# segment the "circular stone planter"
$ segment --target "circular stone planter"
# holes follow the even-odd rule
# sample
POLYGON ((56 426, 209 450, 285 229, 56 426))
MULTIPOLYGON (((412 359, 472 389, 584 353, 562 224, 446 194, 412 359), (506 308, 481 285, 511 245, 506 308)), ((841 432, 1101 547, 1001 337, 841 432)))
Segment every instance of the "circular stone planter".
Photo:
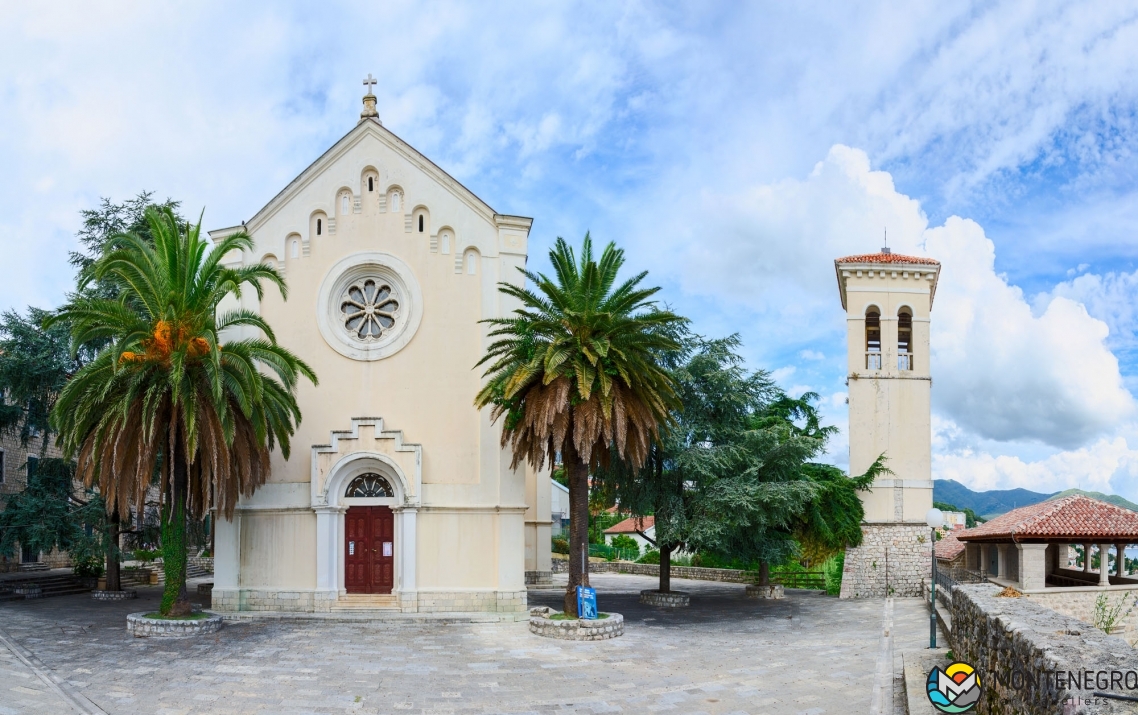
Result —
POLYGON ((40 585, 36 584, 21 584, 13 587, 12 592, 16 595, 21 595, 26 599, 36 599, 42 597, 42 589, 40 585))
POLYGON ((661 607, 686 607, 690 605, 690 593, 678 591, 673 591, 665 593, 658 590, 641 590, 640 595, 639 602, 643 604, 661 607))
POLYGON ((780 599, 784 598, 784 586, 781 584, 773 584, 766 586, 752 585, 746 585, 746 597, 750 598, 765 599, 780 599))
POLYGON ((624 620, 622 615, 617 613, 609 613, 607 618, 592 620, 569 619, 565 620, 552 620, 549 616, 559 614, 546 606, 530 610, 529 628, 531 632, 540 636, 565 640, 590 641, 612 639, 624 634, 624 620))
POLYGON ((188 637, 217 632, 222 626, 223 621, 221 615, 210 615, 206 618, 191 620, 171 620, 152 618, 147 618, 144 613, 134 613, 127 616, 127 632, 136 637, 188 637))
POLYGON ((90 593, 93 600, 104 601, 119 601, 137 598, 137 591, 130 589, 117 591, 94 590, 90 593))

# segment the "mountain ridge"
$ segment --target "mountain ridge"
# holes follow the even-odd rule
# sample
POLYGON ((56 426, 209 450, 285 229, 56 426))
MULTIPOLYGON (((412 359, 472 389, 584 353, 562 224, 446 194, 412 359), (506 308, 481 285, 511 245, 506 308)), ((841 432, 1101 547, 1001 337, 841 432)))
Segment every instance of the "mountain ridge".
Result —
POLYGON ((948 503, 961 509, 969 508, 984 519, 989 519, 1017 508, 1067 496, 1079 494, 1138 512, 1138 505, 1118 495, 1109 495, 1098 492, 1072 489, 1051 493, 1042 493, 1020 488, 1004 490, 975 491, 954 480, 936 479, 934 483, 933 501, 948 503))

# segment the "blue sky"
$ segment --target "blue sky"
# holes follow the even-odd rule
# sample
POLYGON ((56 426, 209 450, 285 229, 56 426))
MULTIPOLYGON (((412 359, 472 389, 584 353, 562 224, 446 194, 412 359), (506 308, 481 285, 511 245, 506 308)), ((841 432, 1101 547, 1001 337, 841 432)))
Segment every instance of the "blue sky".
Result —
MULTIPOLYGON (((945 266, 933 316, 934 476, 955 478, 974 487, 1092 488, 1138 498, 1138 308, 1138 205, 1134 182, 1138 88, 1138 8, 1122 2, 832 3, 221 3, 63 3, 48 11, 7 3, 0 11, 6 41, 0 51, 0 307, 57 306, 72 277, 66 260, 82 209, 146 189, 182 200, 188 213, 204 210, 207 227, 227 226, 249 217, 357 120, 364 75, 378 76, 379 112, 387 125, 501 212, 535 216, 530 264, 540 269, 554 237, 614 239, 664 288, 664 298, 708 335, 740 332, 752 367, 771 369, 789 391, 818 391, 828 419, 845 429, 843 325, 831 263, 836 256, 878 249, 885 225, 894 248, 938 257, 945 266)), ((846 461, 844 435, 831 444, 831 460, 846 461)))

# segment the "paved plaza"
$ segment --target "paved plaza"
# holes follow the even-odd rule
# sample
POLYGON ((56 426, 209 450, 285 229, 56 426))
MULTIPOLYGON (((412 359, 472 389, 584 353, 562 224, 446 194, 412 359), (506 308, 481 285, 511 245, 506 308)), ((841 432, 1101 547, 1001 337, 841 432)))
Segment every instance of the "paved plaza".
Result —
MULTIPOLYGON (((675 580, 675 588, 692 592, 692 607, 673 611, 638 605, 638 590, 655 586, 655 579, 628 575, 594 574, 601 609, 624 613, 627 635, 611 641, 575 644, 530 635, 526 622, 426 624, 259 620, 230 623, 218 635, 182 640, 135 639, 125 634, 125 613, 157 608, 158 588, 141 589, 137 602, 98 603, 85 596, 0 603, 0 715, 82 712, 119 714, 234 713, 732 713, 787 715, 795 713, 892 713, 900 651, 927 646, 927 612, 918 599, 842 600, 811 592, 790 591, 783 601, 746 600, 742 585, 675 580)), ((530 591, 530 605, 560 606, 561 591, 530 591)))

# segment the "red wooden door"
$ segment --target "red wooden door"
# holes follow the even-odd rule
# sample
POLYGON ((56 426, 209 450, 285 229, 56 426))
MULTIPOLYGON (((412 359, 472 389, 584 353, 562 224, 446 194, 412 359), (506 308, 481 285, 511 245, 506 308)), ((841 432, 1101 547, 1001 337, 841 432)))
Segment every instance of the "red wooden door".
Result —
POLYGON ((367 531, 370 525, 368 507, 350 507, 347 511, 345 517, 345 587, 348 593, 368 593, 371 541, 367 531))
POLYGON ((394 561, 393 514, 390 508, 386 506, 373 506, 370 514, 372 545, 371 593, 391 594, 394 584, 394 561))
POLYGON ((392 592, 394 585, 394 535, 393 513, 388 506, 358 506, 349 508, 345 516, 345 587, 348 593, 364 593, 387 594, 392 592))

